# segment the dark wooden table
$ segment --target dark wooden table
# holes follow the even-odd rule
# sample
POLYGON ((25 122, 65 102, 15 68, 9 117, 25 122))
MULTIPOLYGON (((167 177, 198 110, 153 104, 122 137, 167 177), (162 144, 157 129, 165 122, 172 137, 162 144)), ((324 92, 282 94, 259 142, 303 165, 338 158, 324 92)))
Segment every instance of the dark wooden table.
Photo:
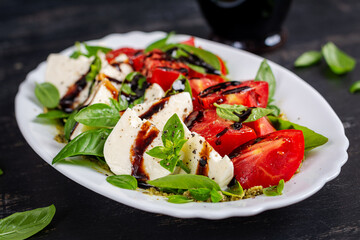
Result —
POLYGON ((29 71, 33 69, 52 52, 58 52, 78 41, 100 38, 114 32, 169 30, 206 38, 210 35, 210 29, 206 24, 195 1, 190 0, 176 1, 87 1, 83 0, 61 1, 26 1, 4 0, 0 2, 0 135, 0 167, 5 172, 0 178, 0 219, 15 212, 56 204, 57 212, 51 224, 31 239, 360 239, 360 160, 359 141, 360 95, 353 95, 348 92, 349 85, 360 78, 360 65, 352 73, 342 76, 333 76, 324 64, 306 69, 293 69, 293 62, 302 52, 319 48, 328 41, 332 41, 360 62, 360 2, 356 0, 349 1, 337 0, 309 0, 295 1, 285 24, 289 34, 288 42, 283 48, 263 56, 293 71, 320 92, 333 108, 343 122, 350 143, 348 161, 343 167, 339 176, 324 186, 318 193, 299 203, 279 209, 267 211, 252 217, 238 217, 215 221, 196 219, 179 219, 162 215, 144 212, 118 203, 93 192, 68 179, 42 160, 29 146, 19 132, 14 115, 14 98, 19 86, 29 71))

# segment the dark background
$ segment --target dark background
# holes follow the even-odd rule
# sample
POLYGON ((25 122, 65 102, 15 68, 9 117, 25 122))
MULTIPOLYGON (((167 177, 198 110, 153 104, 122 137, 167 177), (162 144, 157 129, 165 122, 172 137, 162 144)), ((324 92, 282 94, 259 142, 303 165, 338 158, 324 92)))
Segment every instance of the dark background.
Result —
POLYGON ((145 212, 128 207, 99 195, 75 183, 59 173, 39 157, 29 146, 19 132, 14 115, 14 98, 20 83, 24 80, 27 73, 33 69, 52 52, 58 52, 78 41, 100 38, 111 33, 121 33, 135 30, 146 31, 162 30, 193 35, 207 39, 211 32, 201 14, 196 2, 191 0, 175 1, 144 1, 82 1, 78 0, 66 1, 25 1, 1 0, 0 5, 0 116, 0 167, 5 172, 0 178, 0 219, 15 212, 56 204, 57 212, 49 226, 31 239, 194 239, 360 239, 359 152, 360 147, 359 140, 360 94, 354 96, 348 92, 349 85, 360 79, 360 66, 347 75, 337 76, 332 75, 324 63, 319 65, 305 69, 293 69, 293 62, 302 52, 319 48, 328 41, 332 41, 360 62, 360 1, 324 0, 302 0, 294 1, 285 25, 289 34, 287 44, 277 51, 263 55, 267 58, 293 71, 320 92, 333 108, 343 122, 350 144, 348 161, 343 167, 339 176, 327 184, 313 196, 301 202, 288 207, 268 211, 252 217, 240 217, 214 221, 198 219, 181 219, 145 212))

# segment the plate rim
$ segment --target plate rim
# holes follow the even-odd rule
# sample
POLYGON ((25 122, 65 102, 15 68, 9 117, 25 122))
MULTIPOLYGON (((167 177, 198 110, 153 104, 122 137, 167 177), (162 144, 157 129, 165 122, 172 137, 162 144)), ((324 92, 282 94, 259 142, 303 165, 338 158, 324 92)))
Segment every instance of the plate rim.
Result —
MULTIPOLYGON (((67 177, 81 185, 91 190, 104 196, 126 205, 149 212, 158 213, 180 218, 192 218, 217 219, 221 219, 238 216, 243 217, 255 215, 267 210, 288 206, 301 201, 311 196, 317 192, 327 183, 339 175, 341 168, 347 161, 348 157, 347 150, 349 146, 349 141, 345 134, 345 130, 343 127, 341 132, 343 139, 342 146, 338 147, 343 151, 341 155, 341 161, 339 157, 336 171, 328 172, 326 176, 317 181, 311 189, 300 194, 299 193, 285 199, 279 199, 275 202, 272 201, 264 202, 258 206, 253 206, 250 208, 237 208, 231 207, 217 211, 206 211, 206 208, 196 211, 189 211, 185 209, 172 208, 167 202, 161 201, 164 205, 155 204, 151 201, 143 205, 126 197, 119 200, 119 192, 124 196, 128 190, 120 189, 110 186, 102 188, 85 181, 77 176, 72 175, 71 172, 66 171, 61 165, 50 165, 67 177), (109 194, 108 189, 113 190, 113 194, 109 194)), ((27 74, 24 80, 19 86, 15 99, 15 115, 18 126, 22 134, 29 145, 44 161, 48 163, 46 153, 39 148, 31 138, 21 121, 20 103, 21 97, 22 89, 26 88, 30 81, 30 77, 41 69, 47 63, 42 62, 34 69, 27 74)), ((333 109, 320 93, 316 91, 313 87, 295 74, 289 70, 267 59, 271 67, 275 66, 290 75, 307 88, 322 101, 336 118, 339 125, 343 126, 339 118, 333 109)), ((107 35, 102 38, 87 41, 85 42, 100 41, 106 41, 107 39, 137 35, 143 36, 145 35, 150 36, 165 35, 165 32, 158 31, 150 32, 133 31, 125 33, 114 33, 107 35)), ((219 43, 196 37, 195 38, 206 43, 218 45, 233 51, 242 53, 258 59, 264 59, 263 57, 219 43)), ((64 53, 69 51, 74 47, 69 47, 59 53, 64 53)), ((189 37, 189 35, 177 34, 178 37, 189 37)), ((198 203, 191 203, 187 206, 198 203)), ((247 201, 252 199, 240 200, 247 201)))

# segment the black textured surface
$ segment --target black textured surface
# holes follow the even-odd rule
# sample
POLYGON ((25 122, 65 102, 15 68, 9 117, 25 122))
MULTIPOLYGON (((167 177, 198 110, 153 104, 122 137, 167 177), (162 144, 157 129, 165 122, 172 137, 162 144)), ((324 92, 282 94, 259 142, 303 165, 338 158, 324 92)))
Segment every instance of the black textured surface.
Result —
POLYGON ((320 92, 333 108, 344 124, 350 143, 348 160, 338 177, 325 185, 318 193, 303 201, 288 207, 267 211, 256 216, 243 218, 232 218, 215 221, 196 219, 180 219, 144 212, 118 203, 95 193, 75 183, 59 173, 41 159, 29 146, 19 132, 14 115, 14 99, 18 86, 24 79, 27 73, 34 68, 52 52, 58 52, 78 41, 100 38, 114 32, 169 30, 206 38, 210 35, 210 30, 201 15, 196 2, 191 0, 177 1, 79 1, 28 1, 2 0, 0 4, 0 135, 0 167, 5 172, 0 178, 0 219, 15 212, 56 204, 57 212, 51 224, 31 239, 261 239, 360 239, 360 201, 359 188, 360 148, 359 139, 360 95, 353 95, 348 92, 349 85, 360 78, 360 66, 345 76, 333 76, 324 64, 304 69, 293 69, 292 65, 294 61, 302 52, 319 48, 328 41, 332 41, 345 51, 360 61, 360 2, 356 0, 349 1, 335 0, 309 0, 295 1, 285 24, 289 34, 288 42, 278 51, 266 54, 265 57, 293 71, 320 92))

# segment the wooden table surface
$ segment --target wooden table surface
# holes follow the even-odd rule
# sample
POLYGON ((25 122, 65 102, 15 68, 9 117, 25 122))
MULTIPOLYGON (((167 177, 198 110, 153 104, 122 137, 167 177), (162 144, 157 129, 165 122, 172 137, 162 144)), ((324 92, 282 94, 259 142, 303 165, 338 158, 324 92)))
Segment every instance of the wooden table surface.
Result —
POLYGON ((328 41, 332 41, 360 62, 360 1, 354 0, 310 0, 294 1, 285 25, 290 35, 285 46, 276 51, 263 56, 293 71, 322 94, 338 115, 343 123, 350 142, 348 162, 344 165, 339 176, 325 185, 320 191, 304 201, 284 208, 267 211, 252 217, 237 217, 214 221, 199 219, 181 219, 145 212, 123 205, 91 191, 68 179, 42 160, 30 147, 23 138, 16 124, 14 113, 14 98, 20 84, 28 73, 47 57, 49 53, 58 52, 78 41, 100 38, 111 33, 122 33, 135 30, 146 31, 172 31, 207 38, 211 32, 201 14, 196 2, 191 0, 115 1, 87 1, 83 0, 61 1, 29 1, 1 0, 0 5, 0 135, 0 167, 5 172, 0 178, 0 219, 15 212, 56 204, 57 211, 53 221, 42 231, 31 239, 293 239, 360 239, 360 159, 359 142, 360 94, 354 96, 348 92, 349 85, 360 79, 360 65, 351 73, 341 76, 332 75, 324 64, 305 69, 293 69, 293 62, 302 52, 319 48, 328 41))

